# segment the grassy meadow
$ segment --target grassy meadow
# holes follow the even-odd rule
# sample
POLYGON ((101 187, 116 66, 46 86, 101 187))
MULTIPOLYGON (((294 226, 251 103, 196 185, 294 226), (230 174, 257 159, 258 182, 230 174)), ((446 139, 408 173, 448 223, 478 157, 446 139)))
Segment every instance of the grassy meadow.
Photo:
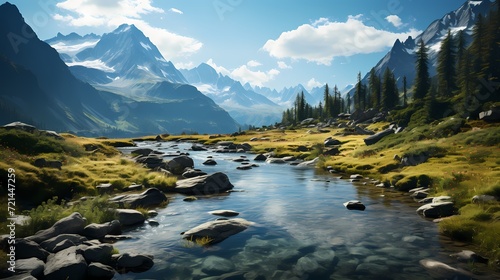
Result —
MULTIPOLYGON (((307 160, 320 156, 318 168, 323 169, 331 168, 345 174, 360 174, 383 182, 403 191, 422 186, 429 186, 432 196, 448 195, 453 198, 459 215, 443 220, 439 225, 441 233, 456 240, 471 243, 477 246, 480 253, 492 259, 494 265, 500 258, 500 202, 473 204, 470 199, 475 195, 487 194, 500 197, 500 126, 478 121, 471 121, 460 124, 460 134, 449 133, 447 129, 450 119, 441 122, 405 130, 401 133, 390 135, 373 145, 367 146, 364 142, 365 135, 353 135, 345 128, 328 128, 327 132, 312 128, 299 127, 287 129, 264 128, 243 132, 238 135, 161 135, 164 141, 187 140, 209 145, 222 141, 251 144, 254 153, 274 152, 276 157, 291 156, 307 160), (416 156, 423 153, 430 157, 426 162, 415 166, 402 166, 393 157, 416 156), (333 137, 343 143, 339 146, 340 154, 336 156, 322 156, 326 149, 323 144, 326 137, 333 137)), ((16 198, 18 215, 22 212, 32 217, 31 222, 19 228, 19 237, 32 234, 74 211, 80 211, 90 222, 103 222, 114 218, 106 204, 107 196, 74 204, 65 203, 83 196, 97 196, 96 186, 102 183, 111 183, 117 193, 133 183, 166 190, 175 185, 177 178, 150 171, 120 154, 116 147, 133 145, 133 140, 154 140, 155 136, 133 139, 85 138, 63 133, 64 140, 58 140, 43 135, 14 130, 0 130, 0 178, 6 183, 8 168, 14 168, 16 176, 16 198), (50 168, 38 168, 33 165, 34 160, 41 157, 51 160, 57 160, 63 163, 62 169, 50 168)), ((390 123, 375 123, 366 128, 377 132, 387 128, 390 123)), ((2 208, 0 212, 0 227, 5 228, 7 221, 7 210, 2 208)), ((0 201, 2 205, 6 205, 7 197, 2 194, 0 201)))

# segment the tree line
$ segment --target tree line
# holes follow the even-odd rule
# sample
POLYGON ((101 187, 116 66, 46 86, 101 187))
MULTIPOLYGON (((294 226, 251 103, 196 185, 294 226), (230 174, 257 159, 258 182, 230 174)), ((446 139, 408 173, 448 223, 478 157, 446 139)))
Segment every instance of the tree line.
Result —
POLYGON ((282 122, 288 124, 295 124, 307 118, 312 118, 323 120, 336 117, 341 113, 350 113, 351 109, 363 111, 372 108, 381 111, 390 111, 396 109, 403 109, 409 106, 418 107, 427 107, 429 116, 436 107, 436 102, 445 103, 453 105, 455 113, 461 113, 471 116, 489 104, 493 104, 500 101, 499 89, 500 85, 500 11, 499 6, 500 0, 495 0, 496 9, 492 9, 487 16, 479 14, 473 28, 472 41, 468 47, 464 29, 453 35, 450 29, 442 41, 437 58, 436 76, 431 77, 429 73, 429 50, 422 39, 419 40, 415 54, 415 79, 412 87, 408 89, 406 77, 402 77, 403 88, 399 89, 393 72, 387 67, 383 73, 382 77, 376 74, 376 69, 372 68, 368 75, 368 85, 363 84, 361 77, 361 72, 358 72, 354 93, 352 97, 348 94, 342 98, 337 86, 331 91, 327 83, 325 86, 323 100, 316 106, 312 106, 305 101, 303 92, 297 94, 293 107, 283 111, 282 122))

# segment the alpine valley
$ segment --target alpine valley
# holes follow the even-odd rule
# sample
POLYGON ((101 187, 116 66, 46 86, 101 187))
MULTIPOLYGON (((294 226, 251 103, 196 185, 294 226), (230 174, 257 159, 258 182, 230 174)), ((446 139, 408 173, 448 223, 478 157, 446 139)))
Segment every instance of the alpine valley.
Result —
POLYGON ((207 133, 230 133, 238 130, 239 125, 228 113, 194 87, 188 84, 183 76, 171 63, 166 61, 153 44, 137 29, 132 25, 122 25, 113 32, 102 36, 92 35, 81 37, 76 34, 65 36, 60 35, 49 41, 55 48, 40 40, 29 25, 24 20, 17 7, 8 2, 0 6, 0 37, 7 40, 0 40, 0 62, 2 91, 0 95, 0 122, 24 121, 42 128, 60 131, 69 131, 83 135, 131 136, 148 134, 192 132, 207 133), (76 45, 68 46, 69 40, 76 45))

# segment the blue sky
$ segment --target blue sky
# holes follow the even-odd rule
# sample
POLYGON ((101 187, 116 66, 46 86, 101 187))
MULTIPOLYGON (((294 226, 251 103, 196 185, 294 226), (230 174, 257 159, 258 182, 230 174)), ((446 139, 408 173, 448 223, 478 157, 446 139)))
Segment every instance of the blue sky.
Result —
POLYGON ((173 62, 177 68, 192 68, 203 62, 209 63, 222 73, 243 82, 280 89, 286 86, 294 86, 300 83, 309 88, 327 83, 331 85, 337 84, 341 88, 355 81, 358 70, 365 74, 385 55, 397 38, 406 39, 408 35, 416 35, 423 30, 434 20, 442 17, 445 13, 457 9, 465 0, 298 0, 172 0, 168 1, 136 0, 40 0, 34 1, 10 0, 20 11, 42 40, 53 37, 59 32, 65 34, 76 32, 82 35, 89 33, 103 34, 111 31, 123 23, 134 24, 145 33, 160 50, 165 58, 173 62))

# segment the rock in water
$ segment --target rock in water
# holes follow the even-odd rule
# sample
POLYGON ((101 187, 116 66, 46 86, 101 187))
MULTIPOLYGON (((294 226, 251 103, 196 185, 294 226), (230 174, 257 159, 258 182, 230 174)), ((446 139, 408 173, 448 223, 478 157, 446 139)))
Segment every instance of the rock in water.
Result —
POLYGON ((120 222, 123 226, 129 226, 137 224, 141 224, 144 223, 145 219, 144 215, 140 212, 136 210, 126 209, 116 209, 116 212, 118 216, 118 218, 120 222))
POLYGON ((466 271, 452 267, 444 263, 430 259, 424 259, 419 262, 428 272, 434 279, 474 279, 474 275, 466 271))
POLYGON ((194 168, 194 160, 187 156, 180 156, 174 158, 167 163, 168 170, 174 174, 177 175, 181 175, 186 168, 194 168))
POLYGON ((210 195, 219 194, 230 190, 234 187, 229 180, 226 174, 219 172, 209 175, 205 175, 187 179, 179 180, 176 182, 176 186, 173 191, 184 194, 193 195, 210 195))
POLYGON ((347 209, 352 210, 359 210, 364 211, 366 207, 361 202, 356 200, 353 200, 351 201, 346 202, 343 204, 347 209))
POLYGON ((187 231, 183 233, 183 238, 189 240, 194 240, 203 238, 207 238, 210 240, 209 244, 213 244, 218 243, 233 235, 238 233, 246 229, 251 225, 253 225, 253 223, 241 218, 234 218, 236 219, 224 220, 219 220, 207 222, 198 226, 187 231))
POLYGON ((231 210, 214 210, 209 212, 210 214, 215 215, 226 217, 230 217, 239 215, 239 213, 235 211, 231 210))
POLYGON ((139 194, 131 194, 123 196, 117 199, 117 197, 110 199, 114 202, 116 202, 124 206, 133 208, 155 206, 160 204, 168 200, 164 193, 159 190, 155 188, 150 188, 145 191, 139 194))

